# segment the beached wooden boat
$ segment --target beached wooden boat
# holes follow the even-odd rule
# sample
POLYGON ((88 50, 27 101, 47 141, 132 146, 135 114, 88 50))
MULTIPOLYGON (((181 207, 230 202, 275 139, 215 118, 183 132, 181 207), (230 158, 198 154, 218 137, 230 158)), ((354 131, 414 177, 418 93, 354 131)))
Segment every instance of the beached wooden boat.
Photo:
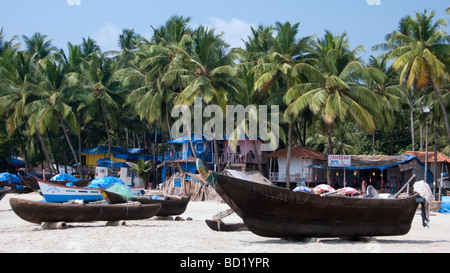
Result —
POLYGON ((161 209, 161 204, 122 204, 118 205, 102 204, 71 204, 53 203, 20 199, 14 198, 10 198, 10 204, 14 212, 21 218, 26 221, 39 224, 45 222, 79 222, 102 221, 138 220, 151 218, 161 209))
POLYGON ((325 196, 304 192, 294 192, 284 188, 258 183, 218 174, 215 188, 218 193, 243 220, 249 230, 258 235, 266 237, 288 238, 359 237, 404 235, 409 232, 413 218, 417 208, 419 195, 412 196, 405 198, 388 199, 374 198, 356 198, 341 196, 325 196))
MULTIPOLYGON (((45 181, 41 179, 35 177, 21 176, 20 178, 23 184, 35 191, 41 190, 39 186, 38 181, 44 182, 48 182, 59 185, 64 185, 64 186, 71 181, 63 180, 65 181, 57 181, 59 180, 53 181, 45 181)), ((85 187, 89 185, 90 184, 90 180, 86 179, 85 180, 81 180, 74 182, 72 182, 75 187, 85 187)))
MULTIPOLYGON (((209 172, 208 175, 217 192, 228 205, 243 219, 245 224, 251 232, 264 237, 289 238, 299 239, 314 237, 318 238, 335 237, 359 237, 403 235, 409 232, 414 215, 418 205, 418 201, 423 201, 418 194, 404 198, 383 199, 379 198, 358 198, 342 196, 323 196, 312 193, 302 192, 294 192, 287 189, 255 181, 251 181, 225 175, 209 172)), ((196 162, 200 173, 207 171, 201 162, 196 162)))
MULTIPOLYGON (((82 200, 85 202, 91 202, 103 200, 103 197, 101 193, 102 188, 71 187, 69 186, 54 184, 52 180, 52 182, 46 182, 38 181, 39 186, 42 194, 47 202, 53 202, 60 203, 78 199, 82 200)), ((131 192, 135 194, 142 192, 145 189, 142 187, 132 187, 131 192)))
POLYGON ((104 198, 108 203, 112 204, 116 204, 125 203, 129 201, 136 201, 142 204, 162 204, 161 210, 157 214, 157 216, 170 216, 179 215, 185 212, 186 209, 191 197, 191 194, 184 196, 176 196, 172 195, 168 196, 160 196, 161 200, 157 199, 153 199, 149 196, 140 196, 129 198, 127 198, 119 194, 106 190, 101 190, 104 198))
POLYGON ((74 187, 85 187, 89 185, 91 181, 92 180, 87 179, 79 180, 74 182, 67 180, 53 180, 55 181, 49 180, 44 180, 37 178, 36 179, 37 181, 42 182, 47 182, 59 185, 63 185, 64 186, 68 183, 73 183, 74 187))
POLYGON ((103 200, 103 197, 99 189, 89 188, 71 187, 63 185, 53 184, 55 183, 44 182, 38 181, 39 186, 42 194, 46 202, 50 202, 61 203, 66 202, 77 199, 82 200, 85 202, 91 202, 103 200))

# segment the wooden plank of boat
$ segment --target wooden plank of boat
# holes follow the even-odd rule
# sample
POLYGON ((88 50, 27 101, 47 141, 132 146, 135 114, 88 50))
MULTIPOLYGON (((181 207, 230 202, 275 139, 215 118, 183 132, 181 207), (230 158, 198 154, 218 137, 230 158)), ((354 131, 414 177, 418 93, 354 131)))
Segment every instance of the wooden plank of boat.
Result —
MULTIPOLYGON (((23 184, 35 191, 41 190, 40 189, 38 181, 45 182, 44 180, 34 177, 21 176, 20 178, 23 184)), ((86 180, 81 180, 74 182, 72 182, 75 187, 85 187, 89 185, 90 184, 90 180, 88 179, 84 179, 86 180)), ((65 181, 48 181, 48 182, 59 185, 64 185, 64 186, 71 181, 63 180, 65 181)))
POLYGON ((161 204, 119 204, 115 205, 107 204, 71 204, 53 203, 37 201, 33 201, 15 198, 10 198, 10 204, 14 212, 22 219, 29 222, 39 224, 45 222, 79 222, 102 221, 137 220, 147 219, 153 217, 161 208, 161 204))
POLYGON ((416 201, 419 195, 415 195, 407 198, 397 199, 375 199, 355 198, 336 196, 328 196, 324 197, 315 194, 303 192, 295 192, 279 187, 252 182, 228 176, 217 174, 217 180, 215 188, 218 193, 238 215, 242 217, 246 226, 255 234, 266 237, 289 238, 303 238, 350 237, 383 236, 403 235, 409 232, 418 203, 416 201))
POLYGON ((67 202, 70 200, 74 200, 79 199, 85 202, 92 202, 96 201, 103 200, 103 198, 99 189, 88 188, 72 187, 45 182, 38 181, 39 186, 42 194, 46 201, 47 202, 51 202, 60 203, 67 202))
POLYGON ((215 231, 231 232, 238 231, 248 231, 248 229, 244 223, 225 223, 219 220, 218 221, 210 220, 206 219, 205 221, 209 228, 210 228, 215 231))
POLYGON ((21 176, 20 178, 23 184, 30 188, 34 191, 40 190, 39 185, 35 177, 21 176))
POLYGON ((153 199, 149 196, 139 196, 131 198, 126 198, 119 194, 106 190, 102 190, 102 193, 106 201, 111 204, 116 204, 125 203, 128 201, 135 201, 139 202, 143 204, 161 204, 162 206, 161 210, 158 212, 157 216, 170 216, 179 215, 184 213, 190 200, 192 194, 184 196, 180 196, 170 195, 166 197, 161 195, 162 200, 157 199, 153 199))

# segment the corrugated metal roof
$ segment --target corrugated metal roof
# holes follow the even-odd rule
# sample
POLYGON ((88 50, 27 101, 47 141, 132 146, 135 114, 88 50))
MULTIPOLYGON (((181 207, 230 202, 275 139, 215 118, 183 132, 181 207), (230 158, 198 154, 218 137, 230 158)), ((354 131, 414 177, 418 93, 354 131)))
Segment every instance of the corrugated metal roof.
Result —
MULTIPOLYGON (((296 145, 294 145, 291 150, 291 157, 294 158, 303 158, 321 160, 327 160, 327 158, 324 154, 307 147, 303 147, 296 145)), ((287 148, 285 148, 266 155, 266 158, 274 158, 287 157, 287 148)))

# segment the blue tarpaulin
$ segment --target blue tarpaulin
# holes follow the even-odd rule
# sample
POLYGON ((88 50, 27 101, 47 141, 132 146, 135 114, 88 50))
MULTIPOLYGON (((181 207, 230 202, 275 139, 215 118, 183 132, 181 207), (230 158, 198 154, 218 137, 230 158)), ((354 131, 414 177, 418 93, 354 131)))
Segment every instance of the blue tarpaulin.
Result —
POLYGON ((84 187, 87 188, 109 188, 115 184, 117 183, 125 185, 125 184, 120 178, 114 177, 104 177, 106 178, 101 178, 92 180, 89 186, 84 187))
MULTIPOLYGON (((199 142, 203 142, 209 141, 213 140, 211 139, 208 140, 205 135, 192 135, 191 138, 193 143, 199 142)), ((173 140, 172 140, 167 143, 175 143, 173 144, 180 143, 189 143, 190 141, 188 136, 186 136, 173 140)))
POLYGON ((60 174, 53 176, 51 179, 51 181, 66 181, 75 182, 79 180, 79 179, 76 178, 71 175, 67 174, 60 174))
POLYGON ((9 164, 17 167, 25 167, 26 163, 25 161, 17 159, 18 158, 10 157, 8 161, 9 164))
POLYGON ((2 181, 10 183, 16 183, 21 185, 22 184, 20 178, 16 175, 6 172, 2 173, 0 173, 0 181, 2 181))
POLYGON ((441 209, 438 210, 438 212, 446 214, 450 213, 450 196, 443 196, 441 200, 441 209))
MULTIPOLYGON (((151 154, 137 154, 139 155, 131 154, 127 154, 113 153, 114 157, 124 159, 128 161, 136 161, 140 158, 141 158, 145 161, 152 160, 155 156, 151 154)), ((160 160, 161 160, 162 157, 161 156, 157 158, 160 160)))
MULTIPOLYGON (((81 152, 87 154, 107 154, 108 152, 108 146, 105 146, 99 145, 97 146, 86 148, 81 149, 81 152)), ((111 147, 111 153, 126 153, 126 150, 120 147, 111 147)))
POLYGON ((129 166, 127 163, 123 162, 121 162, 111 161, 110 158, 103 158, 105 159, 101 159, 97 160, 97 162, 101 168, 102 167, 119 168, 124 167, 129 168, 129 166))

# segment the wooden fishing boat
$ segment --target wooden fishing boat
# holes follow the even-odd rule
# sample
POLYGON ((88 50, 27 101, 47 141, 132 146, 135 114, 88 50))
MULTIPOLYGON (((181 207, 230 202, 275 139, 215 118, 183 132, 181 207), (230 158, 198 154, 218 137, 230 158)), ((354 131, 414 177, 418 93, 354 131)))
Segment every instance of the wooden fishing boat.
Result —
POLYGON ((60 203, 67 202, 71 200, 81 199, 85 202, 92 202, 96 201, 103 200, 103 198, 99 189, 89 188, 71 187, 63 185, 53 184, 55 183, 44 182, 38 181, 39 186, 41 190, 41 194, 42 194, 46 202, 51 202, 60 203))
MULTIPOLYGON (((35 191, 41 190, 39 186, 38 181, 45 182, 47 182, 43 180, 35 177, 21 176, 20 178, 23 184, 35 191)), ((81 180, 74 182, 72 182, 75 187, 85 187, 89 185, 90 184, 90 180, 86 179, 85 180, 81 180)), ((59 185, 64 185, 64 186, 71 181, 66 180, 62 181, 61 181, 55 180, 57 181, 46 181, 48 182, 59 185)))
POLYGON ((29 222, 39 224, 45 222, 79 222, 102 221, 138 220, 151 218, 161 209, 161 204, 121 204, 117 205, 103 204, 87 204, 53 203, 20 199, 14 198, 10 198, 10 204, 14 212, 22 219, 29 222))
POLYGON ((136 201, 142 204, 162 204, 161 210, 157 214, 157 216, 170 216, 179 215, 185 212, 186 209, 191 197, 191 194, 184 196, 177 196, 173 195, 167 196, 160 196, 161 199, 153 199, 149 196, 138 196, 130 198, 127 198, 122 195, 106 190, 101 190, 104 198, 108 203, 112 204, 116 204, 125 203, 129 201, 136 201))
POLYGON ((89 185, 91 181, 92 180, 87 179, 79 180, 74 182, 67 180, 53 180, 55 181, 49 180, 44 180, 37 178, 35 179, 39 182, 47 182, 59 185, 63 185, 64 186, 68 183, 73 183, 74 187, 85 187, 89 185))
MULTIPOLYGON (((253 181, 246 180, 230 176, 209 172, 208 175, 217 192, 228 205, 243 219, 245 224, 251 232, 264 237, 289 238, 298 239, 314 237, 318 238, 335 237, 350 237, 355 238, 359 237, 403 235, 408 233, 419 202, 423 202, 418 194, 404 198, 383 199, 379 198, 358 198, 332 195, 326 196, 303 192, 294 192, 287 189, 253 181)), ((196 167, 205 168, 202 164, 198 162, 196 167)))
POLYGON ((341 196, 325 196, 304 192, 294 192, 284 188, 253 182, 219 174, 217 180, 216 191, 244 221, 249 230, 258 235, 266 237, 288 238, 359 237, 404 235, 409 232, 418 204, 415 200, 419 199, 419 194, 405 198, 388 199, 374 198, 356 198, 341 196))
MULTIPOLYGON (((85 202, 91 202, 103 200, 103 197, 101 192, 102 188, 71 187, 69 186, 54 184, 52 180, 52 182, 46 182, 38 181, 39 186, 42 194, 47 202, 54 202, 58 203, 67 202, 71 200, 79 199, 85 202)), ((131 192, 135 194, 142 192, 145 189, 142 187, 132 187, 131 192)))

